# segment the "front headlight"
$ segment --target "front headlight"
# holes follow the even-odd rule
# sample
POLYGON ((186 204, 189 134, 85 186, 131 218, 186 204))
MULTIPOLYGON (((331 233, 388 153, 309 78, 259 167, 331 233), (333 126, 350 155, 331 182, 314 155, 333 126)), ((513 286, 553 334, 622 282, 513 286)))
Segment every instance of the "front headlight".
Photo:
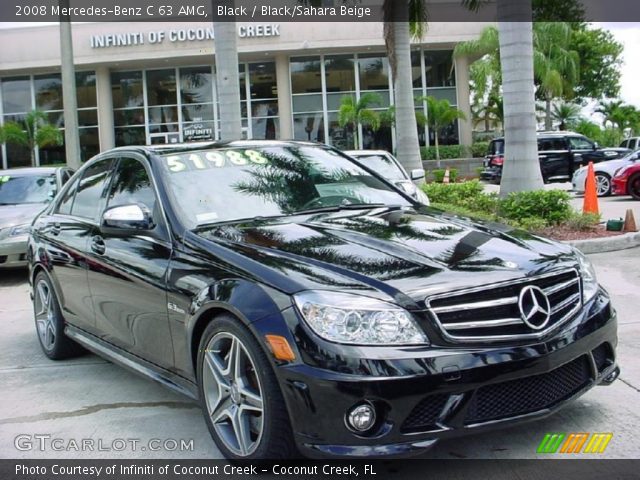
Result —
POLYGON ((619 168, 614 172, 614 177, 619 177, 624 176, 624 175, 626 172, 632 166, 627 165, 619 168))
POLYGON ((11 228, 10 230, 9 237, 14 237, 29 234, 30 230, 30 224, 21 224, 23 225, 18 225, 11 228))
POLYGON ((595 268, 589 259, 581 252, 577 250, 574 250, 579 266, 580 273, 582 280, 582 285, 583 303, 588 302, 598 291, 599 287, 596 276, 595 268))
POLYGON ((407 311, 395 305, 373 298, 339 292, 321 291, 307 291, 294 295, 295 304, 306 322, 315 333, 326 340, 341 343, 361 345, 392 345, 427 344, 428 340, 425 334, 421 331, 407 311))

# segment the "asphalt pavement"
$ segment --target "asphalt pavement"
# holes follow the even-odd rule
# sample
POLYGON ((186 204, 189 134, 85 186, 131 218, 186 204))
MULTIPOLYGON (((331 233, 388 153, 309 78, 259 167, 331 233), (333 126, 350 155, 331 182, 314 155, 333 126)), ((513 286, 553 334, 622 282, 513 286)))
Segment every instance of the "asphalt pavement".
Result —
MULTIPOLYGON (((36 336, 25 272, 0 271, 0 320, 4 326, 0 341, 0 390, 2 394, 2 407, 0 411, 0 458, 222 458, 208 434, 199 408, 188 400, 159 385, 90 354, 76 359, 56 362, 48 360, 41 352, 36 336)), ((640 247, 618 252, 592 255, 601 282, 610 292, 619 314, 619 339, 618 356, 622 371, 621 377, 612 386, 595 388, 553 416, 536 422, 483 434, 443 441, 423 457, 429 458, 536 458, 536 449, 545 434, 552 432, 613 432, 613 438, 601 458, 636 458, 640 449, 640 412, 637 407, 640 403, 640 321, 636 312, 640 301, 640 247)))

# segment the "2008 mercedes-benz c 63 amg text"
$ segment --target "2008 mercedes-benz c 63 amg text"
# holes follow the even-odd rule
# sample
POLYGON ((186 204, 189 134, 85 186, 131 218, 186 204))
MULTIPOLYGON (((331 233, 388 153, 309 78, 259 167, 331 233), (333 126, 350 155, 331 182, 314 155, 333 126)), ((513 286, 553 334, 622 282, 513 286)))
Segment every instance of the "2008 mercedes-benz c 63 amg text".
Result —
POLYGON ((617 317, 588 260, 572 248, 498 225, 477 224, 419 204, 371 170, 330 147, 298 142, 234 142, 113 149, 86 163, 34 223, 28 248, 37 335, 47 356, 57 360, 77 353, 81 346, 200 400, 208 428, 221 451, 230 458, 270 458, 303 454, 309 456, 376 456, 416 454, 441 438, 545 416, 597 384, 609 384, 619 375, 615 357, 617 317))

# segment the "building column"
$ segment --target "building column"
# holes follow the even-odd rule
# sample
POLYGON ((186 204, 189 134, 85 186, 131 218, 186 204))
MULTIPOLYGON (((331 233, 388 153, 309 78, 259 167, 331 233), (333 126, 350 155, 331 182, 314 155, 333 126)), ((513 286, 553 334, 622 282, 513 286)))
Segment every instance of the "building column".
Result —
POLYGON ((473 124, 470 101, 469 72, 469 61, 467 57, 457 57, 455 61, 456 83, 458 108, 465 114, 467 120, 459 119, 459 144, 467 146, 471 146, 473 142, 472 134, 473 124))
POLYGON ((97 105, 98 122, 100 149, 101 152, 115 147, 114 119, 111 84, 109 68, 105 66, 96 67, 96 83, 97 105))
POLYGON ((276 75, 278 94, 278 104, 280 131, 279 139, 293 139, 293 117, 291 97, 291 85, 289 67, 289 59, 287 55, 281 54, 276 56, 276 75))

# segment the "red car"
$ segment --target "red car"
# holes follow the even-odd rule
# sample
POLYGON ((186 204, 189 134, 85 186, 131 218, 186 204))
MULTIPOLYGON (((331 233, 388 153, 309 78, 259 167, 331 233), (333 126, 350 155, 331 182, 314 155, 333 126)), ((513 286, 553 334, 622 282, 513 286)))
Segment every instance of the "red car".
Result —
POLYGON ((615 195, 631 195, 636 200, 640 200, 640 163, 635 163, 621 168, 616 172, 612 181, 612 193, 615 195))

